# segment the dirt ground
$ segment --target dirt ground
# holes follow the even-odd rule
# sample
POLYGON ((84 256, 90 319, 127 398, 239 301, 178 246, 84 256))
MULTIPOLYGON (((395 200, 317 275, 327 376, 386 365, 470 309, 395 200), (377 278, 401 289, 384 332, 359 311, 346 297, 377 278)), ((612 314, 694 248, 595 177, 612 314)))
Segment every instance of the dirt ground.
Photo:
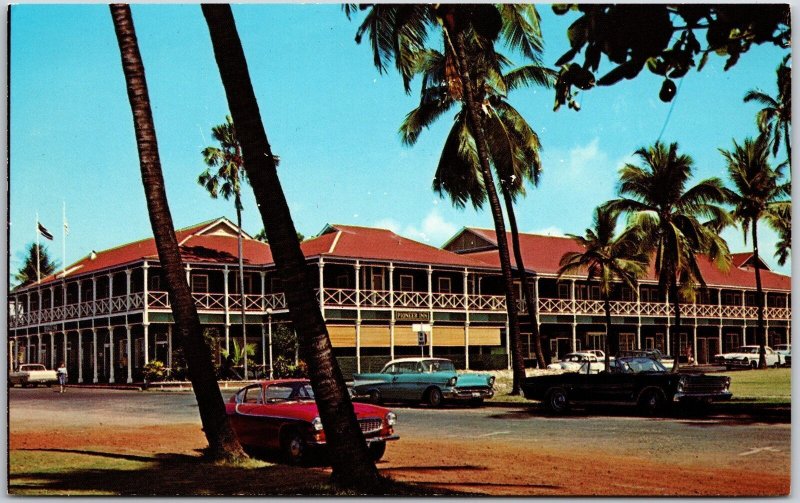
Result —
MULTIPOLYGON (((752 496, 788 495, 789 491, 789 474, 758 473, 757 467, 748 468, 745 477, 742 470, 692 465, 691 460, 680 465, 615 456, 586 449, 576 458, 576 452, 564 453, 552 448, 538 446, 533 457, 530 446, 510 444, 499 439, 467 440, 457 444, 450 438, 446 442, 406 435, 403 439, 390 445, 384 459, 377 465, 383 474, 399 481, 422 485, 428 488, 491 495, 531 495, 552 496, 575 495, 723 495, 752 496)), ((39 421, 17 415, 12 417, 9 438, 10 455, 28 450, 59 452, 84 452, 93 454, 129 456, 133 459, 198 456, 197 450, 204 447, 205 441, 198 423, 161 425, 129 426, 119 419, 86 428, 79 416, 71 422, 60 421, 56 429, 43 429, 39 421)), ((325 467, 299 468, 278 465, 259 472, 259 480, 273 488, 272 494, 281 493, 282 483, 295 488, 298 483, 312 485, 324 483, 328 473, 325 467)), ((9 492, 14 493, 13 466, 9 492)), ((80 487, 80 481, 74 481, 74 487, 80 487)), ((121 487, 122 494, 131 492, 121 487)))

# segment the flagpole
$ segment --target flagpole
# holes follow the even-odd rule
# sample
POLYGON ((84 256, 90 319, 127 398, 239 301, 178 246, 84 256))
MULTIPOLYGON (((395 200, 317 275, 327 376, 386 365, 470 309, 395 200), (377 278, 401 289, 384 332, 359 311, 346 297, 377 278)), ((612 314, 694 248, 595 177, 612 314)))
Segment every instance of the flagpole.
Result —
POLYGON ((36 263, 37 283, 41 282, 40 281, 40 269, 39 238, 39 227, 38 212, 36 212, 36 224, 35 228, 36 238, 36 263))
POLYGON ((62 249, 62 257, 63 261, 62 266, 62 278, 64 278, 66 273, 66 243, 67 227, 67 223, 65 209, 65 201, 62 201, 62 249))

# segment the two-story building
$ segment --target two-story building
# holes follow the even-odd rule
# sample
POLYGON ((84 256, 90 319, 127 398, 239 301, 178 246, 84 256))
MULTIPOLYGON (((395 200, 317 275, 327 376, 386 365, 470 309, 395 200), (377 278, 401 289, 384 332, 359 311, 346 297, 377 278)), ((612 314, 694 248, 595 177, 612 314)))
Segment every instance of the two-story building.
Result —
MULTIPOLYGON (((399 236, 388 230, 344 225, 327 225, 319 235, 301 243, 310 273, 319 280, 316 292, 337 358, 345 373, 375 370, 390 358, 423 354, 450 358, 463 368, 505 368, 510 364, 505 305, 494 231, 464 228, 440 249, 399 236), (414 324, 427 324, 432 329, 423 342, 412 328, 414 324)), ((142 366, 155 359, 171 368, 176 353, 170 299, 164 287, 154 240, 150 238, 92 254, 37 283, 18 287, 9 294, 9 363, 12 369, 25 362, 42 362, 51 367, 66 360, 73 382, 129 382, 141 379, 142 366)), ((245 234, 243 243, 244 295, 239 292, 237 228, 225 217, 176 231, 187 276, 204 329, 216 340, 215 357, 233 342, 254 344, 259 368, 269 367, 269 343, 274 326, 289 323, 284 294, 268 245, 245 234), (244 306, 246 332, 242 330, 242 301, 244 306)), ((578 249, 572 239, 522 234, 523 254, 539 309, 538 319, 548 355, 553 358, 571 350, 603 347, 605 334, 602 305, 597 287, 579 277, 557 278, 558 261, 564 252, 578 249)), ((751 254, 737 254, 730 272, 724 274, 703 263, 706 286, 694 303, 682 305, 681 346, 692 345, 700 363, 710 361, 714 353, 755 341, 756 308, 751 254)), ((669 348, 670 305, 659 294, 653 272, 640 283, 638 295, 621 286, 615 293, 613 303, 614 323, 620 325, 622 348, 669 348)), ((763 276, 769 343, 789 342, 790 278, 764 268, 763 276)), ((523 313, 522 330, 527 356, 531 357, 530 318, 523 313)))

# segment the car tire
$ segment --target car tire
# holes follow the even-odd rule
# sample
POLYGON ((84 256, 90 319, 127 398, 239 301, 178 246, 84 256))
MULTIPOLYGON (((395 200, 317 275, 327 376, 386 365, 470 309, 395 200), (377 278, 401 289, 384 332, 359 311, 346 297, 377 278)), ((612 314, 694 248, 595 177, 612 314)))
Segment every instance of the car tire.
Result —
POLYGON ((282 451, 288 463, 294 465, 300 465, 305 461, 307 448, 305 441, 298 430, 294 429, 290 429, 283 434, 281 444, 282 451))
POLYGON ((546 393, 544 403, 548 411, 555 414, 564 414, 569 408, 569 401, 567 391, 562 388, 558 387, 549 389, 546 393))
POLYGON ((380 391, 374 389, 369 392, 369 402, 378 405, 382 403, 382 399, 380 391))
POLYGON ((781 365, 780 364, 777 360, 773 365, 773 368, 780 368, 781 365))
POLYGON ((662 392, 656 389, 650 389, 642 393, 638 402, 640 410, 644 415, 651 416, 662 415, 666 410, 666 400, 662 392))
POLYGON ((750 364, 751 368, 753 369, 757 369, 759 368, 759 364, 758 361, 752 361, 750 364))
POLYGON ((431 387, 426 393, 426 402, 429 406, 434 407, 438 407, 442 405, 443 400, 443 396, 441 391, 435 387, 431 387))
POLYGON ((369 453, 373 461, 377 461, 381 459, 385 453, 386 449, 386 444, 385 440, 380 442, 374 442, 369 445, 369 453))

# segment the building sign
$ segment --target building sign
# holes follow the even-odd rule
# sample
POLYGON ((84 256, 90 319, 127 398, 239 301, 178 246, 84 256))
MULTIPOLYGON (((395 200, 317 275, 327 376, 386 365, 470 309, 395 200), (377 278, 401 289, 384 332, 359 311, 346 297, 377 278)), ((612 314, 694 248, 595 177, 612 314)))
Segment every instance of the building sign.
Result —
POLYGON ((396 311, 395 314, 395 319, 399 321, 430 321, 430 313, 423 311, 396 311))

